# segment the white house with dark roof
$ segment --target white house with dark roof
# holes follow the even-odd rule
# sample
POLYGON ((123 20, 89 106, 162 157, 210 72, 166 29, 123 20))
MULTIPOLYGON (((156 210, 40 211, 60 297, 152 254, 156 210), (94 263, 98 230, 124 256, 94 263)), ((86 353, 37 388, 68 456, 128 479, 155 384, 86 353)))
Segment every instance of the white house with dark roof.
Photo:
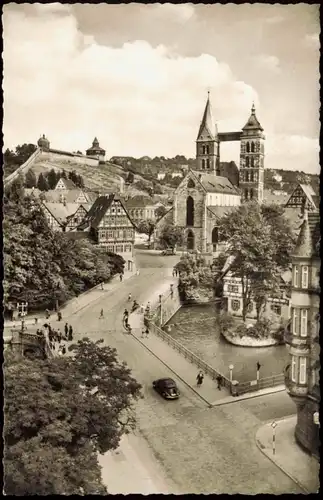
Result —
POLYGON ((90 209, 90 205, 85 204, 71 203, 54 203, 45 201, 40 204, 50 228, 54 231, 59 232, 66 232, 74 230, 78 226, 79 226, 84 219, 90 209))

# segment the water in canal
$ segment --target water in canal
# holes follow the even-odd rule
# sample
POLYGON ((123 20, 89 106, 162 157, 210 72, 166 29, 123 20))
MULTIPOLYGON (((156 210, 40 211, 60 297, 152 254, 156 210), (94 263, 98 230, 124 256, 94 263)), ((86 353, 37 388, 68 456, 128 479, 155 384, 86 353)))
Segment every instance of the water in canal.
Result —
POLYGON ((256 379, 256 364, 258 360, 261 364, 260 377, 266 377, 282 373, 288 361, 288 354, 285 345, 261 348, 238 347, 228 343, 218 331, 215 318, 216 312, 213 305, 198 306, 182 307, 173 317, 168 323, 171 327, 170 335, 181 343, 191 351, 200 357, 211 366, 217 369, 224 375, 229 377, 229 372, 228 365, 234 364, 233 379, 242 382, 256 379))

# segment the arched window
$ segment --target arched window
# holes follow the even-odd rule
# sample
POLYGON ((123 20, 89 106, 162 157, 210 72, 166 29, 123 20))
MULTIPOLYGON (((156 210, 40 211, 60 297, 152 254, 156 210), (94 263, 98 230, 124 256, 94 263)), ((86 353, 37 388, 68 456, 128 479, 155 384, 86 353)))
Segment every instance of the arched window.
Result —
POLYGON ((205 159, 202 159, 202 169, 205 169, 205 159))
POLYGON ((253 189, 250 189, 250 200, 254 199, 253 198, 253 189))
POLYGON ((246 157, 245 161, 245 165, 248 169, 249 165, 249 157, 246 157))
POLYGON ((248 189, 245 189, 245 199, 248 200, 248 189))
POLYGON ((207 169, 211 168, 210 167, 210 160, 208 159, 207 158, 206 163, 207 169))
POLYGON ((255 152, 255 145, 253 141, 251 143, 251 151, 252 153, 255 152))
POLYGON ((194 234, 192 230, 189 230, 187 234, 187 250, 194 250, 195 243, 195 239, 194 234))
POLYGON ((252 156, 250 160, 251 164, 252 169, 254 166, 254 159, 252 156))
POLYGON ((250 150, 250 145, 248 141, 246 144, 246 152, 248 152, 249 154, 250 150))
POLYGON ((186 225, 189 226, 194 226, 194 201, 192 197, 190 195, 187 199, 186 206, 186 225))
POLYGON ((188 188, 195 188, 195 184, 192 179, 189 179, 187 185, 188 188))
POLYGON ((206 154, 209 154, 209 146, 205 146, 205 150, 206 154))

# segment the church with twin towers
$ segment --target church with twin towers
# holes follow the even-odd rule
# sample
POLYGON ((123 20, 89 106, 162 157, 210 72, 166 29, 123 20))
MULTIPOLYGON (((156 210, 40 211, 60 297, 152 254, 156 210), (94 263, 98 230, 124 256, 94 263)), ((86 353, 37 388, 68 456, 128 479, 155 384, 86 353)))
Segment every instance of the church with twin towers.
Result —
POLYGON ((262 204, 264 187, 264 145, 265 137, 263 128, 257 118, 254 103, 252 106, 250 115, 246 123, 240 131, 228 132, 219 132, 213 116, 209 92, 196 141, 196 165, 194 169, 190 169, 177 188, 174 194, 173 206, 157 224, 156 229, 157 239, 164 226, 169 224, 178 226, 182 228, 184 237, 184 248, 188 250, 197 250, 203 253, 216 253, 221 251, 217 223, 218 219, 229 212, 242 203, 250 201, 256 201, 262 204), (220 158, 221 142, 240 141, 240 163, 238 168, 235 162, 221 162, 220 158))

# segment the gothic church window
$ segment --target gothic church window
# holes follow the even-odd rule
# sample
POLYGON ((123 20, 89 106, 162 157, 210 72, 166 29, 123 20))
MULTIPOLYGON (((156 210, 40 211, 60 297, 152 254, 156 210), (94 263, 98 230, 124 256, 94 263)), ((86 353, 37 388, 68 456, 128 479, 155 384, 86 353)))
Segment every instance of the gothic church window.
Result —
POLYGON ((188 182, 187 187, 190 188, 195 188, 195 184, 192 179, 189 179, 188 182))
POLYGON ((202 169, 205 169, 205 159, 202 159, 202 169))
POLYGON ((208 158, 206 161, 207 169, 211 168, 210 167, 210 161, 208 158))
POLYGON ((205 146, 205 153, 208 154, 209 154, 209 146, 205 146))
POLYGON ((248 152, 249 154, 250 150, 250 145, 248 141, 246 144, 246 152, 248 152))
POLYGON ((186 206, 186 225, 189 226, 194 226, 194 201, 192 197, 190 195, 187 199, 186 206))
POLYGON ((254 167, 254 159, 252 156, 250 160, 251 164, 251 167, 254 167))
POLYGON ((252 153, 255 152, 255 146, 254 142, 251 142, 251 151, 252 153))
POLYGON ((245 161, 245 165, 248 169, 249 165, 249 157, 246 157, 245 161))

